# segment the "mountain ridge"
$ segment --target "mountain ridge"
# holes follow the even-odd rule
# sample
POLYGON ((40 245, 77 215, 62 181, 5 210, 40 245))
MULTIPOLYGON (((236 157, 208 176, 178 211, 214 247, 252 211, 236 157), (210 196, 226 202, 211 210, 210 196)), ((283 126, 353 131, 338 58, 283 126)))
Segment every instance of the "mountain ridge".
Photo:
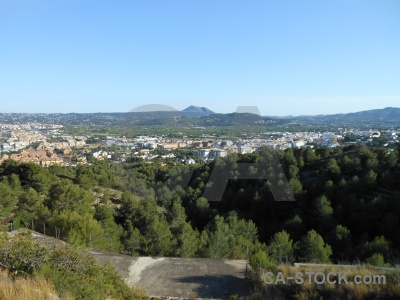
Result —
POLYGON ((182 112, 184 116, 193 117, 198 117, 207 116, 216 113, 205 107, 200 107, 192 105, 190 106, 186 108, 181 111, 182 112))
POLYGON ((326 118, 344 118, 346 119, 350 118, 355 119, 353 118, 360 119, 380 119, 384 118, 394 120, 392 119, 400 120, 400 108, 392 107, 385 107, 387 108, 379 109, 374 109, 355 112, 347 113, 334 114, 330 115, 319 116, 317 117, 326 118))

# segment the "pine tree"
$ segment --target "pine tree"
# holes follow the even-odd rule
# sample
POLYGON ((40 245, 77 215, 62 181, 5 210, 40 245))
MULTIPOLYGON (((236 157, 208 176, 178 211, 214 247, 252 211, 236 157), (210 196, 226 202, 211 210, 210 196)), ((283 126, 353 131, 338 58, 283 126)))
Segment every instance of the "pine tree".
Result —
POLYGON ((307 233, 307 235, 300 240, 296 246, 297 254, 299 261, 303 262, 312 263, 330 263, 330 257, 332 254, 332 250, 330 246, 324 242, 323 238, 314 230, 312 230, 307 233))

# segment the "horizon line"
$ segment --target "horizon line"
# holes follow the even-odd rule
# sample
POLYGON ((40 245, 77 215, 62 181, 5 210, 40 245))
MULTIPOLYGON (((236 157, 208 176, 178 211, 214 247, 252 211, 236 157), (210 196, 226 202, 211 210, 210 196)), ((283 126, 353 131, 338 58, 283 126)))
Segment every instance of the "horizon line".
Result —
MULTIPOLYGON (((65 115, 70 114, 118 114, 141 113, 180 113, 185 110, 169 110, 137 111, 133 111, 134 109, 129 111, 99 112, 40 112, 0 112, 0 114, 28 114, 32 115, 39 114, 52 115, 61 114, 65 115)), ((212 110, 207 107, 203 107, 192 105, 188 106, 189 107, 193 106, 201 108, 206 108, 214 112, 211 114, 222 114, 227 115, 225 114, 241 113, 241 114, 245 113, 258 115, 262 117, 280 117, 284 118, 291 117, 300 117, 323 116, 336 115, 349 114, 363 112, 378 110, 391 109, 400 109, 400 107, 389 106, 387 107, 362 110, 346 112, 326 114, 322 113, 318 114, 311 114, 289 115, 269 115, 257 114, 250 112, 244 112, 246 111, 240 112, 234 111, 225 113, 217 112, 212 110)))

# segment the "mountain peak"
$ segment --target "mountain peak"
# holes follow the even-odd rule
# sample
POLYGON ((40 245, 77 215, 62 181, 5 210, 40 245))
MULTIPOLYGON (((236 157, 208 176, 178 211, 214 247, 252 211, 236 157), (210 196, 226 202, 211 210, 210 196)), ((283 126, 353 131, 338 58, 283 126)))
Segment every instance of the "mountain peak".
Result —
POLYGON ((215 114, 214 112, 209 109, 205 107, 200 107, 192 105, 182 110, 182 113, 187 116, 197 117, 206 116, 211 114, 215 114))
POLYGON ((214 112, 209 109, 205 107, 200 107, 192 105, 183 110, 183 112, 199 112, 214 113, 214 112))

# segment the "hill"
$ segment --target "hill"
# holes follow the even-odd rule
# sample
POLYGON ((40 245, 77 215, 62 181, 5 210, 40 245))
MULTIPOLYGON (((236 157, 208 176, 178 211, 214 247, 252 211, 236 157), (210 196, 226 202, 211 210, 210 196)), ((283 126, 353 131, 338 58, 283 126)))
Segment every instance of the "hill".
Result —
POLYGON ((385 120, 400 120, 400 108, 390 107, 385 107, 387 108, 380 109, 376 109, 363 111, 351 113, 339 114, 320 116, 318 117, 325 118, 340 119, 347 120, 351 119, 364 120, 380 120, 378 119, 385 120))
POLYGON ((187 107, 186 109, 182 110, 183 115, 185 116, 194 117, 198 117, 207 116, 213 114, 215 114, 215 112, 214 112, 209 109, 205 107, 201 107, 190 105, 192 106, 187 107))
MULTIPOLYGON (((106 266, 108 262, 112 264, 117 272, 132 291, 139 286, 152 297, 184 297, 208 298, 229 299, 230 295, 236 294, 242 298, 249 295, 251 290, 251 282, 247 279, 248 260, 236 260, 201 258, 161 257, 136 257, 92 249, 79 249, 81 255, 90 254, 100 266, 106 266)), ((11 232, 11 236, 18 240, 25 233, 24 246, 28 245, 31 241, 37 245, 41 245, 45 249, 70 249, 74 251, 67 243, 34 231, 19 230, 11 232)), ((46 285, 51 293, 54 289, 53 284, 50 277, 47 282, 45 277, 33 280, 46 285)), ((14 247, 13 240, 8 241, 14 247)), ((1 286, 1 275, 0 271, 0 288, 1 286)))
POLYGON ((207 108, 203 107, 190 106, 181 111, 175 110, 145 111, 133 111, 125 113, 92 113, 44 114, 40 113, 34 114, 6 113, 0 113, 0 118, 2 122, 7 124, 30 123, 47 123, 60 124, 66 126, 77 126, 81 125, 88 126, 133 126, 171 126, 176 127, 199 126, 236 126, 246 125, 250 126, 254 125, 264 127, 269 125, 269 130, 281 130, 283 126, 291 126, 296 129, 313 127, 324 128, 333 126, 338 127, 355 126, 359 128, 368 127, 377 127, 390 125, 397 126, 400 124, 400 108, 389 107, 382 109, 378 109, 342 114, 320 115, 310 115, 283 117, 261 116, 257 114, 247 113, 235 113, 225 114, 215 113, 207 108))

